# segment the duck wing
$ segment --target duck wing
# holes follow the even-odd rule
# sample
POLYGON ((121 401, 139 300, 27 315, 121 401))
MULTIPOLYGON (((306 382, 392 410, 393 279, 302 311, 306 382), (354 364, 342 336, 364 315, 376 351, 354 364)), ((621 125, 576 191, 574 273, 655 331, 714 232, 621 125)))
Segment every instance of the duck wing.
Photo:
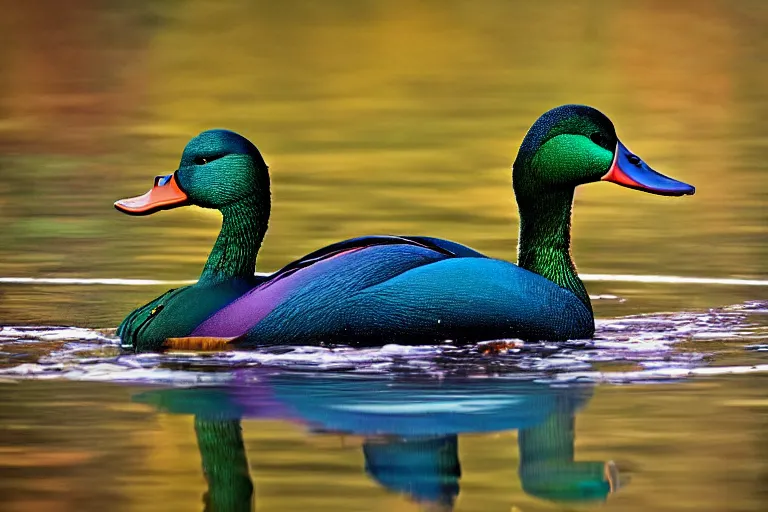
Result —
POLYGON ((371 235, 346 240, 329 245, 308 254, 282 268, 266 279, 272 279, 283 276, 345 252, 377 246, 396 245, 405 245, 414 246, 436 252, 447 258, 460 257, 486 257, 485 255, 458 243, 433 237, 386 235, 371 235))

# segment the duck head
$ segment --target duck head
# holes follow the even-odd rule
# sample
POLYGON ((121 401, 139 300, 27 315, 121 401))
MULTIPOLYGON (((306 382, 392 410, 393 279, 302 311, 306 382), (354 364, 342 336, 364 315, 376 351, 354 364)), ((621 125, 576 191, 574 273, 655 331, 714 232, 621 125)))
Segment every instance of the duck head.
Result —
POLYGON ((582 105, 564 105, 546 112, 532 126, 524 139, 513 168, 513 181, 518 200, 522 197, 551 190, 566 189, 590 182, 606 181, 649 193, 670 196, 693 195, 695 187, 656 172, 639 157, 630 151, 618 138, 612 122, 603 114, 594 108, 582 105))
POLYGON ((206 208, 222 209, 248 199, 259 198, 269 200, 269 178, 266 164, 257 148, 247 139, 232 131, 217 129, 202 132, 191 140, 184 149, 178 169, 169 175, 155 177, 153 188, 143 195, 118 201, 113 204, 119 211, 131 215, 147 215, 160 211, 192 204, 206 208))
POLYGON ((634 154, 618 139, 614 126, 606 116, 594 108, 582 105, 564 105, 544 113, 530 128, 523 141, 513 167, 513 186, 520 216, 520 225, 518 243, 518 266, 539 274, 575 294, 591 312, 591 305, 587 291, 578 276, 570 253, 571 217, 574 190, 579 185, 593 182, 606 181, 654 194, 673 196, 694 194, 694 187, 663 175, 650 168, 641 158, 634 154))
POLYGON ((148 215, 160 210, 170 209, 190 204, 220 210, 223 218, 222 228, 200 276, 199 283, 211 284, 237 279, 253 280, 256 258, 267 228, 271 204, 268 169, 260 153, 252 143, 240 135, 230 131, 218 129, 203 132, 191 140, 184 149, 178 169, 169 175, 156 177, 152 189, 144 195, 118 201, 114 204, 118 210, 131 215, 148 215))

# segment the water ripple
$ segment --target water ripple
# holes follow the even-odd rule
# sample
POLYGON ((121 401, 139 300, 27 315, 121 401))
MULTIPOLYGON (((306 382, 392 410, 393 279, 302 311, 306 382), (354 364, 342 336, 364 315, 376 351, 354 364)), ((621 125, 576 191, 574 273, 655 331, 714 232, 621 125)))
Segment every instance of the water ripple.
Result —
POLYGON ((122 354, 113 330, 92 330, 73 327, 9 326, 0 328, 0 379, 70 379, 74 380, 167 383, 178 385, 223 383, 236 377, 242 380, 252 369, 300 372, 340 372, 364 374, 428 374, 439 378, 453 375, 481 377, 499 376, 552 381, 645 382, 724 374, 768 371, 768 361, 760 356, 768 350, 768 303, 756 301, 708 311, 638 315, 597 321, 595 340, 561 343, 523 343, 518 340, 499 340, 466 346, 448 344, 432 346, 386 345, 382 347, 361 349, 342 346, 271 347, 255 351, 232 351, 216 353, 174 352, 163 354, 122 354), (755 356, 746 364, 729 365, 724 355, 735 352, 755 356))

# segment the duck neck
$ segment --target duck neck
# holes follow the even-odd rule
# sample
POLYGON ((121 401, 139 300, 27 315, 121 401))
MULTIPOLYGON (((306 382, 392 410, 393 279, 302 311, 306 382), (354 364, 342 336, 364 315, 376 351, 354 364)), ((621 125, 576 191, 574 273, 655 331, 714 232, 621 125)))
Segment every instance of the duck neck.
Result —
POLYGON ((531 195, 517 194, 520 213, 520 227, 518 251, 518 266, 536 273, 544 277, 575 294, 591 312, 591 305, 587 291, 578 276, 570 252, 570 238, 572 206, 574 189, 560 189, 531 195))
POLYGON ((200 278, 200 283, 213 284, 235 278, 253 279, 255 271, 256 258, 267 228, 269 207, 269 202, 263 204, 252 197, 248 197, 225 207, 220 210, 223 217, 222 228, 206 263, 200 278))

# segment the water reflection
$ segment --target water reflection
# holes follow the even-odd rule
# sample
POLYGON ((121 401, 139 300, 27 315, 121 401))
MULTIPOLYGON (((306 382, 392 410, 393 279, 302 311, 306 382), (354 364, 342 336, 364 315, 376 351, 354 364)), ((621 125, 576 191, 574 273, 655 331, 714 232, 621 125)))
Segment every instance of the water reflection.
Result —
POLYGON ((592 387, 584 385, 561 387, 516 380, 455 379, 442 381, 419 379, 375 379, 346 376, 299 376, 282 374, 259 377, 257 382, 241 382, 231 386, 152 390, 135 396, 134 401, 150 404, 169 414, 194 414, 196 435, 208 488, 204 496, 205 510, 226 511, 253 510, 253 487, 242 436, 241 418, 286 420, 307 425, 312 432, 361 436, 365 470, 370 478, 389 491, 404 495, 427 510, 452 510, 459 494, 462 473, 459 452, 459 436, 466 434, 518 430, 519 467, 518 472, 525 493, 541 499, 567 503, 605 500, 619 485, 618 471, 611 461, 578 461, 575 452, 575 416, 592 397, 592 387))

